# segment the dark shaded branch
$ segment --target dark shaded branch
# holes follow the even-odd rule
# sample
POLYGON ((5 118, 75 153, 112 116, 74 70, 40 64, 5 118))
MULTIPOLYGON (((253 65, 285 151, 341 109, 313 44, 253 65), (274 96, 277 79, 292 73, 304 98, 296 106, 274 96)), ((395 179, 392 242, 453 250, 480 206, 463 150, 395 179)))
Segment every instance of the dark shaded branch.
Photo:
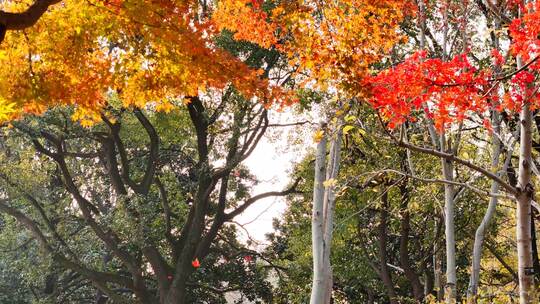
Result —
POLYGON ((240 163, 249 157, 254 150, 257 146, 262 137, 268 128, 269 122, 267 114, 267 110, 264 110, 257 124, 252 133, 248 138, 240 151, 236 154, 234 158, 223 167, 216 170, 213 175, 213 179, 218 179, 223 177, 228 174, 235 167, 240 163))
POLYGON ((105 160, 104 161, 106 165, 106 169, 112 184, 117 194, 122 195, 127 195, 127 190, 124 184, 118 168, 118 163, 117 161, 115 144, 113 139, 107 137, 107 138, 102 139, 102 148, 105 160))
MULTIPOLYGON (((104 242, 108 249, 112 251, 130 270, 135 275, 142 273, 136 265, 135 259, 125 251, 119 248, 116 234, 111 231, 104 231, 94 218, 92 213, 99 215, 99 211, 93 204, 83 197, 75 183, 70 173, 63 154, 59 153, 54 153, 45 148, 40 142, 33 138, 32 140, 37 151, 46 155, 53 159, 56 163, 61 172, 66 190, 70 193, 77 203, 86 222, 93 230, 100 239, 104 242)), ((61 153, 61 146, 57 146, 61 153)), ((53 135, 49 135, 50 138, 53 135)))
POLYGON ((156 176, 155 181, 159 191, 163 209, 164 210, 165 226, 165 233, 166 237, 173 247, 174 247, 175 243, 173 238, 171 234, 172 225, 171 224, 171 211, 168 198, 167 192, 163 184, 160 179, 156 176))
MULTIPOLYGON (((25 12, 15 13, 0 11, 0 24, 3 25, 3 30, 22 30, 29 27, 33 26, 39 19, 47 10, 50 6, 60 2, 62 0, 36 0, 25 12)), ((0 44, 3 40, 3 36, 0 40, 0 44)))
POLYGON ((497 251, 495 247, 488 243, 485 243, 486 247, 490 252, 511 275, 516 283, 518 282, 518 276, 514 269, 513 270, 510 266, 504 259, 497 251))
POLYGON ((295 193, 301 193, 296 189, 300 182, 302 178, 297 178, 291 187, 283 191, 275 191, 263 193, 252 197, 245 201, 242 205, 238 207, 234 210, 230 212, 225 214, 226 222, 232 219, 246 210, 251 205, 259 200, 270 197, 284 196, 295 193))
POLYGON ((205 163, 208 159, 208 121, 206 117, 205 109, 200 99, 196 97, 189 97, 190 102, 187 107, 190 117, 195 128, 197 139, 198 154, 199 158, 199 163, 205 163))
POLYGON ((148 135, 150 140, 150 146, 149 157, 147 163, 147 167, 143 178, 141 182, 136 187, 139 193, 143 194, 147 194, 152 183, 153 182, 156 169, 157 162, 159 149, 159 137, 154 127, 146 117, 140 110, 136 109, 134 112, 136 117, 144 128, 148 135))
POLYGON ((218 197, 218 201, 216 215, 212 224, 210 228, 198 246, 196 253, 196 256, 203 258, 208 254, 211 245, 225 221, 225 216, 226 200, 228 185, 228 176, 225 176, 221 181, 220 189, 218 197))
POLYGON ((129 288, 132 287, 132 282, 127 278, 119 276, 114 274, 95 271, 84 267, 64 257, 56 252, 51 246, 43 233, 35 222, 21 212, 7 205, 5 200, 0 200, 0 212, 6 213, 14 218, 27 229, 38 242, 43 252, 50 255, 63 266, 79 273, 85 276, 89 279, 100 289, 118 303, 127 303, 124 299, 112 292, 103 282, 111 282, 124 285, 129 288))
POLYGON ((122 170, 121 176, 125 183, 136 193, 146 195, 148 192, 152 183, 156 171, 159 148, 159 137, 154 127, 146 117, 139 109, 135 109, 133 112, 147 133, 150 140, 149 150, 149 155, 144 176, 140 183, 135 182, 131 177, 130 170, 130 163, 128 158, 126 149, 120 136, 121 123, 112 123, 104 114, 102 117, 103 121, 107 124, 110 129, 112 138, 113 139, 119 154, 122 170))
POLYGON ((459 158, 451 153, 442 152, 437 150, 422 147, 411 144, 397 139, 388 132, 387 132, 396 143, 399 146, 408 149, 412 151, 431 155, 443 158, 449 161, 454 161, 452 162, 458 163, 480 173, 490 179, 500 184, 504 189, 510 193, 515 195, 518 191, 516 189, 506 182, 496 174, 487 169, 474 164, 469 161, 459 158))

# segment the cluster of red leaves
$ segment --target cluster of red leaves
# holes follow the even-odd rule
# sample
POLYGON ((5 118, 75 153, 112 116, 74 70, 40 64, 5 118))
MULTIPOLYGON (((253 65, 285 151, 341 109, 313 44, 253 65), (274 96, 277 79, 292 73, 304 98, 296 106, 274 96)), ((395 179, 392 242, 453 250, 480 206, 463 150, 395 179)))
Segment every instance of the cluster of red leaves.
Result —
POLYGON ((428 116, 433 119, 437 128, 441 129, 448 123, 455 120, 463 120, 468 112, 481 112, 487 108, 487 100, 484 96, 483 91, 488 81, 487 73, 478 70, 470 64, 466 54, 458 55, 448 62, 440 59, 427 59, 425 51, 420 51, 408 58, 402 63, 375 76, 367 77, 365 83, 371 87, 372 97, 368 100, 373 107, 379 110, 383 117, 389 121, 389 127, 394 127, 413 117, 414 112, 425 111, 428 116))
POLYGON ((509 27, 509 33, 512 39, 512 43, 510 47, 511 54, 526 64, 527 68, 515 74, 511 79, 510 84, 510 88, 503 98, 500 111, 505 108, 511 111, 518 111, 523 106, 524 102, 529 102, 533 110, 539 108, 538 88, 532 84, 536 81, 536 75, 540 70, 540 61, 536 59, 540 56, 540 2, 522 4, 521 10, 527 12, 520 18, 513 20, 509 27))
POLYGON ((520 56, 522 60, 527 61, 539 54, 540 50, 540 41, 539 37, 540 33, 540 2, 529 3, 525 9, 528 13, 525 14, 520 18, 513 20, 509 27, 509 32, 512 39, 511 51, 514 56, 520 56))
POLYGON ((497 108, 497 110, 501 111, 505 109, 514 112, 519 111, 525 102, 529 102, 532 110, 539 108, 538 100, 538 88, 532 84, 535 80, 535 75, 532 71, 524 70, 518 73, 511 78, 508 92, 504 95, 502 100, 497 108))
MULTIPOLYGON (((479 70, 470 64, 466 54, 461 54, 448 61, 437 59, 428 59, 425 52, 417 52, 396 66, 365 79, 365 84, 371 87, 371 97, 368 101, 388 122, 390 129, 409 120, 414 120, 415 114, 423 111, 427 117, 432 119, 438 129, 442 129, 450 122, 461 121, 472 113, 483 115, 491 108, 501 111, 517 112, 527 102, 533 110, 540 108, 539 88, 534 84, 540 71, 540 12, 540 2, 530 3, 523 5, 522 1, 510 1, 507 5, 512 7, 516 6, 526 13, 520 18, 513 20, 509 27, 509 34, 512 40, 508 53, 522 63, 523 69, 516 72, 510 77, 493 78, 494 70, 490 68, 479 70), (505 95, 499 96, 498 84, 509 79, 505 95)), ((491 54, 494 67, 502 67, 507 59, 497 50, 493 50, 491 54)), ((486 128, 490 130, 489 121, 485 120, 486 128)))

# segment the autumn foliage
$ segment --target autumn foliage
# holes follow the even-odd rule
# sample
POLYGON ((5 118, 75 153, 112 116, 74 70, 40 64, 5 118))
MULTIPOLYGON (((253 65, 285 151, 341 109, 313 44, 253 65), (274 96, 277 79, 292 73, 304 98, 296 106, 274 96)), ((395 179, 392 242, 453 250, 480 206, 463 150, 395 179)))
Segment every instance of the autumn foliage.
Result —
MULTIPOLYGON (((330 88, 337 89, 352 97, 366 98, 388 121, 390 126, 398 125, 421 110, 434 119, 439 128, 452 121, 459 121, 472 113, 483 114, 491 106, 501 109, 518 110, 525 100, 536 100, 536 92, 528 86, 535 78, 532 71, 540 68, 536 60, 540 42, 539 4, 529 4, 522 9, 529 12, 510 23, 509 33, 512 38, 509 54, 531 64, 511 77, 511 88, 502 99, 496 94, 498 82, 493 66, 504 66, 505 58, 496 50, 491 53, 493 67, 476 67, 469 61, 467 51, 449 60, 433 58, 421 50, 402 62, 373 76, 372 65, 385 57, 396 43, 405 41, 398 28, 404 18, 414 17, 417 9, 411 1, 382 1, 346 0, 326 2, 303 0, 279 2, 266 2, 258 0, 220 0, 215 7, 203 8, 195 1, 155 1, 113 0, 88 3, 69 0, 54 6, 33 27, 24 31, 10 31, 0 48, 0 120, 13 119, 23 112, 40 113, 52 105, 76 105, 75 118, 87 124, 99 119, 103 108, 111 97, 116 97, 127 107, 142 107, 150 103, 160 110, 167 111, 176 106, 177 101, 210 89, 221 89, 231 84, 247 97, 256 97, 267 104, 277 103, 288 104, 295 101, 290 92, 261 77, 261 71, 252 70, 238 58, 215 46, 214 39, 224 30, 232 30, 235 39, 253 42, 264 48, 273 48, 286 55, 289 65, 302 85, 326 90, 330 88)), ((24 10, 32 1, 0 3, 0 9, 15 12, 24 10)))
POLYGON ((290 64, 298 74, 303 75, 303 85, 316 86, 324 90, 332 86, 355 97, 365 92, 362 82, 372 64, 380 60, 391 50, 392 46, 404 39, 397 29, 401 21, 408 15, 413 15, 415 10, 410 1, 376 1, 354 0, 328 1, 324 2, 304 0, 282 2, 274 6, 265 6, 258 1, 244 0, 224 0, 219 3, 213 19, 219 28, 233 31, 236 38, 250 41, 265 47, 273 47, 286 54, 290 64))
MULTIPOLYGON (((291 92, 261 77, 261 71, 251 69, 239 59, 216 46, 214 40, 225 29, 233 31, 235 39, 251 41, 265 48, 273 48, 286 55, 293 74, 303 85, 316 86, 324 90, 330 87, 337 88, 353 97, 365 95, 363 80, 372 64, 384 57, 394 44, 403 40, 403 35, 396 29, 404 17, 415 14, 411 1, 382 1, 348 0, 334 2, 292 1, 273 3, 254 0, 220 0, 215 8, 202 6, 196 1, 155 1, 113 0, 91 2, 66 1, 59 5, 52 6, 36 25, 25 31, 10 31, 0 47, 0 63, 4 68, 0 73, 1 120, 16 118, 23 112, 40 114, 49 107, 59 105, 75 105, 77 110, 73 117, 87 125, 99 119, 103 109, 111 98, 119 99, 125 107, 142 107, 151 103, 159 110, 167 111, 176 106, 177 101, 210 89, 222 89, 231 84, 247 98, 256 97, 267 105, 275 103, 290 104, 295 100, 291 92)), ((0 10, 16 12, 24 10, 32 1, 15 2, 10 1, 0 4, 0 10)))
MULTIPOLYGON (((538 38, 540 33, 540 4, 537 2, 523 7, 525 14, 520 18, 514 19, 509 27, 509 34, 512 39, 508 54, 523 62, 523 67, 515 71, 510 71, 505 75, 498 72, 507 60, 498 50, 492 50, 490 54, 492 66, 480 69, 471 64, 467 51, 447 61, 436 58, 428 58, 426 51, 419 51, 409 57, 403 62, 365 79, 365 84, 371 86, 372 97, 368 100, 382 115, 389 122, 389 127, 393 128, 411 118, 415 119, 415 113, 423 112, 433 119, 437 128, 442 129, 451 122, 460 121, 472 115, 484 116, 490 108, 518 112, 525 102, 530 103, 532 109, 538 108, 538 91, 532 84, 536 79, 535 72, 540 69, 538 61, 540 42, 538 38), (509 79, 509 86, 501 98, 498 89, 501 82, 509 79)), ((487 118, 484 124, 489 124, 487 118)))
POLYGON ((484 90, 488 83, 488 75, 483 71, 478 71, 469 61, 466 54, 459 55, 447 62, 437 58, 427 59, 425 51, 420 51, 408 58, 402 63, 391 69, 382 72, 375 76, 366 78, 366 85, 371 85, 373 97, 368 100, 388 121, 391 128, 404 122, 416 112, 424 111, 429 118, 433 118, 436 126, 440 129, 447 123, 454 120, 462 120, 470 111, 483 113, 487 108, 487 99, 484 90))
MULTIPOLYGON (((25 31, 8 31, 6 38, 0 46, 0 118, 4 120, 16 117, 23 112, 40 113, 50 106, 61 105, 76 105, 77 109, 74 118, 86 123, 98 120, 102 109, 111 97, 117 97, 126 107, 153 104, 159 110, 170 110, 175 101, 211 89, 222 89, 230 84, 247 97, 256 97, 268 104, 278 101, 283 102, 286 97, 280 90, 272 87, 267 80, 261 79, 259 71, 250 68, 239 59, 214 45, 213 39, 220 33, 207 19, 200 16, 197 1, 127 1, 100 1, 94 2, 64 1, 62 5, 52 6, 36 25, 25 31)), ((0 9, 15 12, 24 10, 31 1, 16 2, 8 1, 0 4, 0 9)))

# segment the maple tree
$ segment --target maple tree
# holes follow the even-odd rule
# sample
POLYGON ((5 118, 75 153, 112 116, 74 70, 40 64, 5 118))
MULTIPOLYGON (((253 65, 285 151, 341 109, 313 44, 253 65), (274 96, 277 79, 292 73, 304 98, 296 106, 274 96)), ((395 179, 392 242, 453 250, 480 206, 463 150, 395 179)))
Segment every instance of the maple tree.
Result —
MULTIPOLYGON (((438 58, 427 58, 426 51, 420 51, 410 56, 402 62, 374 76, 365 78, 365 85, 371 86, 372 98, 367 100, 385 117, 392 129, 414 116, 413 112, 418 110, 427 112, 428 117, 433 119, 440 131, 450 123, 463 121, 463 119, 475 114, 483 115, 489 109, 519 111, 525 103, 529 103, 532 110, 538 108, 538 93, 533 84, 536 79, 535 74, 540 68, 538 54, 540 26, 538 22, 540 3, 535 2, 521 8, 528 12, 520 18, 514 19, 509 26, 509 36, 512 42, 509 48, 509 54, 525 63, 515 71, 511 71, 506 75, 497 75, 492 68, 479 69, 471 64, 467 53, 460 54, 447 62, 438 58), (503 81, 510 81, 509 89, 502 97, 498 95, 497 89, 503 81)), ((507 61, 496 48, 490 52, 494 62, 494 67, 503 65, 507 61)))
MULTIPOLYGON (((86 265, 75 256, 54 250, 57 243, 69 254, 70 248, 56 239, 50 239, 39 228, 38 221, 45 221, 48 228, 54 230, 46 216, 37 220, 3 200, 0 211, 13 217, 37 239, 43 251, 65 268, 81 274, 111 299, 119 303, 128 301, 124 295, 110 289, 111 284, 127 290, 142 303, 189 303, 189 281, 204 264, 219 233, 226 224, 259 199, 293 193, 294 187, 286 191, 265 193, 246 199, 245 203, 231 202, 227 195, 232 180, 243 178, 236 169, 253 151, 268 127, 268 107, 275 102, 286 104, 291 101, 287 92, 271 84, 265 76, 274 65, 264 64, 268 56, 244 46, 242 51, 256 53, 254 68, 216 44, 220 34, 200 10, 202 5, 195 1, 99 1, 93 2, 65 1, 60 5, 51 5, 34 25, 23 30, 8 30, 0 46, 0 64, 4 67, 0 73, 0 118, 28 137, 36 152, 61 168, 63 191, 72 199, 95 239, 109 251, 127 274, 107 274, 86 265), (163 236, 170 247, 161 252, 161 240, 143 245, 122 236, 122 229, 115 229, 94 201, 84 195, 85 182, 77 180, 83 172, 76 173, 64 148, 71 135, 59 134, 54 130, 37 130, 25 124, 26 114, 41 114, 58 106, 72 106, 71 119, 87 127, 106 128, 102 139, 92 143, 98 152, 87 155, 76 153, 83 161, 108 156, 104 171, 114 193, 127 201, 152 194, 163 198, 167 230, 163 236), (186 139, 196 152, 191 161, 195 182, 189 193, 192 201, 182 223, 170 224, 176 211, 168 209, 167 185, 159 182, 159 159, 163 160, 160 135, 145 113, 170 112, 179 108, 184 112, 190 133, 195 140, 186 139), (132 156, 122 134, 125 113, 134 114, 140 125, 138 130, 145 132, 150 141, 143 149, 149 153, 142 168, 135 168, 132 156), (227 123, 232 123, 231 128, 217 132, 227 123), (214 164, 215 158, 225 160, 221 165, 214 164), (152 266, 152 273, 147 273, 148 263, 152 266)), ((141 218, 142 210, 119 204, 114 206, 114 212, 127 211, 126 216, 149 230, 153 225, 141 218)), ((0 10, 24 14, 31 1, 5 1, 0 4, 0 10)), ((96 139, 93 128, 83 130, 91 142, 96 139)), ((191 158, 181 154, 179 162, 171 164, 173 169, 191 158)), ((63 132, 71 133, 69 122, 63 132)), ((245 196, 239 190, 235 200, 245 196)), ((7 185, 1 192, 9 192, 7 185)))
MULTIPOLYGON (((233 31, 235 39, 248 40, 266 48, 272 47, 286 54, 293 76, 300 81, 300 86, 313 87, 323 92, 333 90, 350 98, 364 96, 365 87, 362 81, 368 74, 370 66, 381 59, 385 53, 389 52, 395 43, 401 41, 402 37, 397 30, 399 24, 407 14, 412 14, 413 8, 410 1, 378 1, 346 0, 326 2, 314 1, 289 1, 274 4, 270 2, 243 0, 228 0, 219 2, 213 19, 219 27, 233 31)), ((337 175, 340 150, 333 151, 325 174, 325 135, 320 131, 314 136, 319 143, 316 168, 317 174, 314 189, 312 224, 313 267, 314 271, 311 298, 310 303, 330 303, 333 282, 330 261, 330 252, 332 236, 334 200, 332 191, 323 186, 324 179, 330 180, 337 175)), ((338 147, 342 135, 338 135, 334 141, 338 147)))
MULTIPOLYGON (((486 170, 472 167, 501 184, 506 191, 513 195, 518 203, 517 214, 517 231, 519 264, 520 296, 521 303, 530 303, 532 299, 532 275, 527 269, 532 268, 531 247, 531 231, 530 218, 533 187, 531 180, 531 148, 532 142, 531 131, 532 111, 538 108, 538 91, 535 85, 538 64, 536 63, 539 25, 537 13, 540 6, 538 2, 526 4, 518 1, 515 7, 521 11, 522 15, 514 19, 509 26, 509 36, 511 40, 509 55, 514 57, 517 63, 516 70, 500 77, 495 69, 503 64, 505 60, 497 49, 492 51, 494 67, 479 69, 472 67, 467 58, 467 52, 449 61, 442 61, 438 59, 425 59, 425 53, 418 53, 392 68, 366 80, 372 87, 373 96, 369 101, 374 107, 380 110, 383 116, 388 122, 388 126, 392 129, 410 119, 414 120, 414 112, 422 111, 435 121, 435 126, 442 131, 454 122, 461 122, 466 118, 475 115, 482 116, 490 110, 516 112, 520 112, 520 151, 519 182, 514 188, 486 170), (501 98, 499 89, 505 80, 509 80, 508 89, 501 98)), ((454 160, 456 155, 441 153, 432 153, 441 157, 454 160)), ((489 120, 484 119, 485 128, 492 132, 489 120)), ((461 164, 468 166, 470 162, 459 160, 461 164)), ((419 148, 405 145, 409 148, 419 148)))
POLYGON ((219 2, 212 18, 219 28, 231 30, 235 38, 250 41, 267 48, 273 47, 287 55, 288 62, 300 79, 301 84, 315 86, 324 92, 330 87, 338 89, 352 96, 360 96, 365 92, 362 80, 368 73, 370 66, 383 58, 397 42, 403 41, 404 37, 397 29, 401 21, 406 17, 414 14, 414 7, 410 1, 401 1, 387 0, 383 1, 345 0, 326 2, 304 0, 277 2, 278 3, 246 0, 225 0, 219 2))
POLYGON ((451 122, 461 121, 472 112, 483 113, 488 109, 490 99, 486 97, 483 90, 487 87, 489 74, 484 71, 478 71, 469 61, 466 54, 458 55, 450 61, 444 61, 438 58, 428 59, 424 50, 414 54, 395 67, 384 71, 374 76, 365 78, 365 84, 372 87, 371 92, 374 96, 368 100, 382 115, 388 122, 390 129, 402 124, 416 112, 425 111, 430 119, 434 120, 436 128, 441 130, 451 122))
MULTIPOLYGON (((225 92, 230 87, 246 98, 261 102, 267 107, 276 102, 285 106, 297 100, 280 80, 282 71, 271 70, 275 62, 267 61, 257 68, 250 67, 243 52, 233 54, 219 47, 216 40, 229 32, 238 40, 247 41, 278 55, 288 80, 292 79, 304 89, 312 89, 334 98, 365 102, 376 109, 391 140, 409 150, 441 157, 446 196, 453 200, 455 164, 477 171, 492 180, 518 203, 518 270, 522 304, 532 302, 530 210, 533 192, 532 171, 532 116, 540 108, 537 81, 540 65, 540 3, 536 1, 476 1, 478 9, 503 25, 488 34, 508 40, 508 48, 498 45, 490 49, 474 44, 478 42, 468 37, 467 22, 480 22, 466 14, 457 17, 452 11, 465 11, 471 1, 396 1, 339 0, 329 2, 305 0, 286 1, 224 0, 209 4, 196 1, 145 1, 125 0, 82 2, 72 1, 37 0, 33 1, 4 1, 0 3, 0 64, 3 68, 0 72, 0 121, 5 122, 22 117, 24 113, 44 113, 46 109, 60 105, 75 106, 74 119, 88 126, 104 119, 114 125, 114 110, 150 108, 167 113, 178 106, 186 107, 194 119, 201 145, 205 145, 206 126, 199 96, 225 92), (458 156, 462 128, 479 120, 491 137, 494 155, 490 169, 458 156), (507 182, 498 172, 501 140, 497 138, 501 132, 499 116, 505 117, 507 124, 518 125, 520 136, 509 135, 520 141, 519 178, 513 183, 507 182), (414 145, 407 140, 407 127, 422 119, 439 132, 434 137, 434 149, 414 145), (455 26, 455 41, 460 40, 459 51, 449 50, 449 23, 455 26), (426 16, 435 20, 431 27, 439 32, 433 35, 425 21, 426 16), (412 30, 402 23, 418 21, 419 27, 412 30), (426 34, 431 40, 433 51, 427 51, 426 34), (452 132, 457 129, 456 143, 452 146, 452 132), (410 54, 403 59, 396 54, 401 51, 410 54), (418 47, 411 43, 421 35, 418 47), (519 113, 519 120, 509 118, 519 113)), ((197 268, 201 264, 197 256, 185 256, 184 264, 197 268)), ((321 140, 325 135, 319 130, 314 138, 321 140)), ((455 289, 455 275, 449 283, 455 289)), ((392 279, 385 278, 390 290, 392 279)), ((417 283, 415 297, 420 298, 417 283)), ((455 300, 455 295, 449 295, 449 301, 455 300)))
MULTIPOLYGON (((221 90, 230 84, 247 97, 256 97, 268 105, 276 101, 288 102, 286 96, 260 77, 260 71, 249 67, 239 59, 215 46, 214 39, 219 33, 208 19, 199 14, 199 4, 195 1, 97 1, 93 2, 65 1, 60 5, 54 5, 32 26, 23 31, 8 31, 0 47, 0 63, 3 67, 0 77, 0 101, 2 111, 0 117, 12 119, 23 113, 42 113, 46 108, 57 105, 76 105, 78 111, 74 114, 74 118, 88 124, 100 119, 100 111, 106 106, 109 96, 118 97, 125 107, 142 107, 147 104, 154 104, 158 110, 170 110, 176 102, 212 88, 221 90)), ((27 1, 5 1, 0 4, 0 10, 14 12, 29 10, 27 1)), ((53 3, 56 1, 38 1, 34 3, 53 3)))
POLYGON ((295 192, 295 184, 283 191, 272 191, 251 195, 248 190, 254 179, 241 164, 253 151, 268 127, 267 109, 255 101, 249 102, 231 92, 221 104, 195 99, 186 107, 167 114, 154 111, 111 109, 111 116, 103 118, 104 122, 85 128, 68 118, 73 109, 65 107, 46 112, 43 117, 27 117, 13 122, 0 139, 3 148, 0 152, 0 213, 15 221, 40 246, 42 264, 49 259, 58 267, 76 273, 115 303, 130 303, 130 297, 141 303, 192 303, 207 284, 218 287, 209 299, 221 299, 229 288, 258 296, 256 291, 243 286, 266 285, 256 280, 242 284, 243 276, 259 276, 256 263, 250 264, 241 257, 235 260, 236 255, 248 251, 242 244, 236 244, 233 219, 263 198, 288 195, 295 192), (92 247, 104 259, 87 258, 87 245, 92 247), (230 116, 233 122, 227 130, 221 127, 226 123, 231 123, 230 116), (32 183, 26 175, 35 175, 32 183))
MULTIPOLYGON (((517 247, 520 254, 520 281, 522 302, 531 302, 531 280, 525 269, 530 268, 530 246, 530 224, 519 222, 530 214, 532 186, 530 181, 531 135, 531 111, 538 108, 538 90, 534 83, 536 79, 538 48, 538 2, 533 2, 525 5, 523 1, 504 2, 497 7, 490 6, 501 19, 508 20, 502 17, 504 8, 510 12, 522 11, 521 15, 511 20, 509 26, 510 50, 508 55, 518 60, 516 70, 502 76, 495 70, 507 61, 496 48, 490 52, 494 63, 493 67, 477 67, 469 61, 470 52, 465 41, 463 53, 450 60, 438 58, 429 58, 426 52, 421 50, 388 70, 366 78, 368 67, 382 58, 400 38, 394 31, 384 37, 384 44, 377 40, 382 28, 391 29, 404 17, 387 9, 386 16, 394 17, 388 21, 381 17, 372 8, 395 7, 396 3, 380 1, 371 7, 360 1, 341 1, 323 5, 316 3, 310 6, 303 2, 289 3, 272 7, 264 7, 261 2, 243 1, 227 1, 218 6, 217 22, 220 26, 234 31, 236 38, 249 40, 266 47, 273 45, 287 54, 291 65, 306 75, 305 82, 317 86, 324 91, 328 88, 338 88, 354 97, 365 97, 365 87, 369 87, 369 95, 365 100, 378 110, 391 130, 408 121, 414 122, 422 113, 432 120, 444 139, 444 130, 473 116, 481 116, 486 130, 492 131, 490 117, 485 115, 491 110, 514 112, 521 112, 521 129, 520 180, 518 186, 513 187, 486 169, 480 168, 446 151, 454 148, 449 145, 438 152, 422 149, 416 151, 431 153, 449 161, 455 160, 492 178, 519 201, 518 215, 518 232, 518 241, 525 245, 517 247), (366 44, 361 33, 367 29, 372 29, 375 45, 366 44), (238 20, 251 20, 250 26, 259 26, 260 31, 254 31, 252 27, 242 28, 238 20), (377 22, 374 29, 359 21, 367 21, 373 15, 377 22), (508 88, 502 96, 499 89, 506 81, 508 88), (226 19, 221 16, 242 16, 246 19, 226 19), (366 9, 357 11, 348 9, 355 7, 366 9), (261 24, 261 19, 269 20, 269 24, 261 24)), ((446 19, 453 3, 441 0, 440 12, 446 19)), ((400 144, 409 149, 419 148, 408 145, 401 140, 400 144)))

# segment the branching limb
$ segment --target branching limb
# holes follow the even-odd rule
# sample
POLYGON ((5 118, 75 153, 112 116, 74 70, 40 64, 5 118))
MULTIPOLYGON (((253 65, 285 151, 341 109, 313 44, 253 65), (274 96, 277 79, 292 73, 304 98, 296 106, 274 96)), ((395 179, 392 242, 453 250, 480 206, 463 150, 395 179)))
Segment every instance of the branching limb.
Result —
POLYGON ((60 2, 62 0, 36 0, 25 12, 15 13, 0 11, 0 43, 2 42, 5 34, 5 31, 10 30, 22 30, 29 27, 33 26, 39 19, 47 10, 50 6, 60 2))
POLYGON ((230 212, 225 214, 226 221, 228 221, 240 214, 253 204, 258 201, 265 198, 272 197, 280 196, 284 196, 295 193, 301 193, 296 189, 301 181, 301 178, 297 178, 293 185, 287 189, 283 191, 276 191, 268 192, 253 196, 247 200, 241 205, 234 210, 230 212))

